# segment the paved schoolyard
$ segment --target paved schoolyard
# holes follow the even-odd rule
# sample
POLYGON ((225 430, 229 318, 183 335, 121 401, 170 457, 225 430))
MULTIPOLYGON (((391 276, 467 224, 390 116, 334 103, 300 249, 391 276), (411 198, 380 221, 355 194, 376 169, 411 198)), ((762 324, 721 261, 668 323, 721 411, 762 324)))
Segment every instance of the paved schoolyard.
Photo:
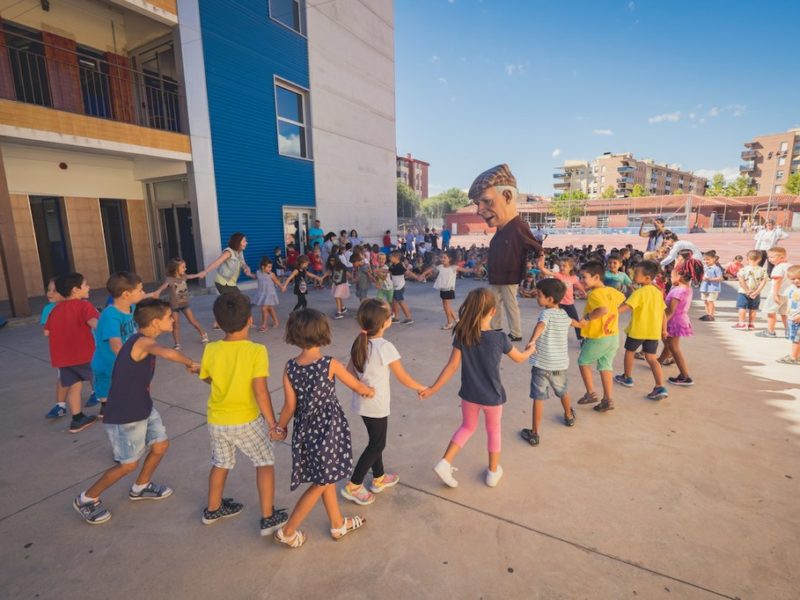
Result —
MULTIPOLYGON (((4 598, 426 598, 796 598, 800 583, 800 517, 796 508, 800 489, 800 369, 773 362, 788 350, 787 342, 761 339, 731 329, 733 293, 726 291, 717 323, 695 323, 697 335, 685 344, 696 387, 670 390, 672 396, 658 403, 643 398, 652 385, 644 365, 636 364, 634 389, 616 389, 617 410, 601 415, 580 406, 574 430, 561 425, 557 400, 547 404, 541 446, 532 449, 517 437, 518 428, 529 425, 528 368, 505 361, 502 373, 509 397, 503 424, 505 476, 495 490, 484 486, 485 434, 480 430, 457 459, 459 488, 445 488, 431 471, 458 424, 457 378, 425 403, 393 381, 393 409, 386 463, 401 474, 401 484, 364 509, 344 504, 345 513, 367 515, 367 527, 338 544, 329 539, 323 508, 318 506, 304 526, 310 537, 306 547, 292 552, 258 535, 254 469, 241 457, 225 491, 247 505, 242 515, 207 528, 199 522, 205 499, 209 452, 203 414, 208 389, 176 365, 159 363, 152 391, 172 439, 156 480, 173 486, 176 494, 161 503, 132 503, 126 499, 128 479, 103 497, 114 518, 97 528, 86 525, 70 506, 73 497, 112 462, 108 442, 100 425, 74 436, 66 434, 67 421, 49 422, 42 417, 52 404, 54 378, 44 341, 36 325, 0 331, 0 399, 4 416, 0 425, 0 594, 4 598)), ((408 371, 430 384, 449 355, 450 337, 442 330, 438 296, 430 285, 410 284, 408 296, 417 324, 390 328, 387 337, 397 345, 408 371)), ((278 331, 253 335, 270 349, 273 403, 282 405, 279 373, 294 351, 281 342, 278 331)), ((285 443, 277 446, 277 506, 292 507, 299 493, 289 493, 290 450, 285 443)), ((333 323, 335 341, 328 353, 345 360, 357 328, 352 316, 333 323)), ((349 394, 339 391, 350 419, 356 453, 364 447, 365 431, 349 409, 349 394)), ((580 381, 574 362, 578 345, 571 339, 570 389, 579 396, 580 381)), ((203 321, 209 323, 212 297, 192 299, 203 321)), ((537 312, 534 302, 523 301, 524 325, 529 333, 537 312)), ((199 358, 202 346, 184 327, 186 353, 199 358)), ((331 310, 332 300, 326 292, 313 292, 310 305, 331 310)), ((283 295, 279 313, 284 320, 293 296, 283 295)), ((473 283, 460 281, 457 295, 462 298, 473 283)))

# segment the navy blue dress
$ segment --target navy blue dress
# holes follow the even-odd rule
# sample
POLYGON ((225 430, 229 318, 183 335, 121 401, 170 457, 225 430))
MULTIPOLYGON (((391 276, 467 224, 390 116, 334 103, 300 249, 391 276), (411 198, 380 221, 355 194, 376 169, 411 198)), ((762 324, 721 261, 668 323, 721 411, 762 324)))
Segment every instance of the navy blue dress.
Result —
POLYGON ((292 466, 291 489, 295 489, 303 483, 312 483, 320 485, 330 484, 349 477, 353 469, 351 436, 347 420, 336 395, 335 382, 329 378, 331 357, 324 357, 304 367, 292 359, 287 363, 287 374, 295 393, 297 402, 294 417, 292 441, 292 466))

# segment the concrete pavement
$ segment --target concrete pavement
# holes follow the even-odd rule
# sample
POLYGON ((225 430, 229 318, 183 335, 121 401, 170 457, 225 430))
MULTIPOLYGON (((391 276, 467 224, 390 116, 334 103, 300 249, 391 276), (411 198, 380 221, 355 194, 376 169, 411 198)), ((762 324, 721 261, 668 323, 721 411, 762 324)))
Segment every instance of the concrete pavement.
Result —
MULTIPOLYGON (((155 478, 176 490, 165 502, 128 502, 128 478, 103 496, 113 520, 97 528, 84 524, 69 504, 111 461, 110 447, 100 424, 77 435, 66 434, 67 420, 52 423, 42 418, 52 404, 55 376, 38 326, 17 327, 0 332, 0 398, 5 418, 0 423, 0 589, 4 598, 118 598, 144 594, 156 598, 366 598, 370 597, 555 598, 796 598, 800 589, 800 518, 796 510, 800 479, 800 369, 773 362, 788 351, 788 342, 757 338, 729 328, 734 319, 733 293, 726 289, 716 323, 698 323, 701 308, 692 309, 696 335, 684 344, 696 385, 689 389, 670 388, 670 398, 657 403, 644 399, 653 382, 643 363, 636 364, 634 389, 615 388, 616 411, 601 415, 581 406, 573 430, 561 425, 558 400, 547 403, 541 445, 533 449, 517 437, 518 428, 530 426, 529 371, 524 365, 503 362, 503 378, 509 397, 504 416, 503 480, 494 490, 484 486, 485 434, 479 430, 457 459, 459 488, 445 488, 431 471, 460 420, 457 376, 437 395, 423 403, 395 381, 386 465, 401 474, 401 484, 364 508, 342 503, 345 513, 366 515, 367 527, 337 545, 329 539, 324 509, 317 507, 303 527, 310 539, 304 548, 292 552, 259 535, 254 469, 241 455, 225 491, 247 505, 242 515, 210 527, 200 524, 209 464, 208 435, 204 426, 207 388, 176 365, 159 362, 152 391, 171 438, 171 447, 155 478)), ((438 295, 429 285, 409 284, 408 296, 417 324, 392 327, 386 336, 398 346, 406 369, 422 382, 432 383, 448 356, 451 336, 439 330, 442 320, 438 295)), ((252 334, 270 350, 273 404, 281 407, 280 369, 297 352, 282 342, 279 331, 252 334)), ((284 442, 276 447, 276 506, 292 507, 300 492, 289 493, 290 449, 284 442)), ((353 298, 348 318, 333 322, 334 344, 327 352, 345 361, 356 331, 353 298)), ((359 419, 349 410, 349 395, 340 387, 340 398, 350 419, 355 452, 362 450, 367 439, 359 419)), ((582 385, 574 361, 579 347, 570 339, 570 387, 576 398, 582 385)), ((185 353, 199 358, 203 349, 193 332, 183 327, 185 353)), ((332 313, 333 302, 328 292, 312 292, 309 304, 332 313)), ((191 299, 202 320, 210 324, 211 296, 191 299)), ((522 301, 526 335, 533 326, 538 309, 530 300, 522 301)), ((284 322, 294 296, 282 295, 279 313, 284 322)), ((458 299, 476 284, 459 282, 458 299)))

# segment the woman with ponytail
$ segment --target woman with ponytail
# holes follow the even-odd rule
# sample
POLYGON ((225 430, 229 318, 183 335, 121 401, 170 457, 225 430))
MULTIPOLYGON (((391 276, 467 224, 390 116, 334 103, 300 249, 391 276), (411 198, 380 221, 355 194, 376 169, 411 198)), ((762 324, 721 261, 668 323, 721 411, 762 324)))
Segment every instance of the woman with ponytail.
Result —
POLYGON ((418 392, 426 389, 406 372, 401 363, 399 354, 394 345, 383 338, 384 332, 393 324, 390 306, 379 299, 368 299, 361 303, 356 318, 361 329, 351 348, 351 358, 347 369, 366 385, 375 390, 375 397, 366 397, 353 393, 353 409, 362 417, 368 433, 368 442, 355 467, 350 482, 340 491, 343 497, 360 505, 372 504, 374 495, 398 483, 399 475, 385 472, 382 456, 386 443, 390 402, 390 371, 404 385, 418 392), (370 468, 373 472, 369 490, 362 484, 370 468))

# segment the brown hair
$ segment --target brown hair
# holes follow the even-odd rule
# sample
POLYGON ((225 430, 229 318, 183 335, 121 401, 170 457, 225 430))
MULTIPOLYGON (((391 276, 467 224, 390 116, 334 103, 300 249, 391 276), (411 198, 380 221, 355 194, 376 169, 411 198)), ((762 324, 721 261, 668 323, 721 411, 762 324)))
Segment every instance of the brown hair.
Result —
POLYGON ((136 273, 125 271, 121 271, 112 274, 107 281, 106 289, 113 298, 118 298, 125 292, 132 292, 138 285, 142 284, 142 278, 136 273))
POLYGON ((168 261, 167 266, 166 265, 168 275, 172 277, 176 277, 179 269, 180 265, 184 263, 185 261, 179 257, 174 257, 168 261))
POLYGON ((784 247, 776 246, 771 248, 766 252, 771 253, 773 253, 778 255, 785 256, 786 254, 786 250, 784 247))
POLYGON ((134 320, 139 329, 149 326, 154 320, 164 318, 170 310, 170 306, 169 302, 154 298, 147 298, 137 304, 134 314, 134 320))
POLYGON ((751 250, 747 252, 747 256, 748 260, 761 260, 762 256, 761 252, 758 250, 751 250))
POLYGON ((357 321, 361 327, 361 331, 353 343, 351 349, 351 360, 357 372, 362 373, 364 372, 368 354, 369 344, 369 337, 376 335, 390 317, 391 313, 389 306, 381 300, 375 299, 367 299, 361 303, 358 310, 357 317, 357 321))
POLYGON ((297 258, 295 265, 296 264, 296 269, 302 269, 304 265, 311 263, 309 259, 306 255, 302 255, 297 258))
POLYGON ((319 311, 311 308, 304 308, 291 313, 287 323, 284 341, 299 348, 304 349, 329 345, 332 341, 330 326, 327 317, 319 311))
POLYGON ((488 288, 480 287, 470 291, 459 309, 459 319, 454 329, 454 337, 463 347, 470 347, 478 344, 481 337, 481 321, 497 305, 494 296, 488 288))
POLYGON ((229 248, 237 252, 241 251, 241 246, 242 240, 246 237, 243 233, 237 232, 230 236, 228 243, 228 248, 229 248))
POLYGON ((793 265, 788 268, 786 274, 788 278, 792 278, 800 276, 800 264, 796 265, 793 265))

